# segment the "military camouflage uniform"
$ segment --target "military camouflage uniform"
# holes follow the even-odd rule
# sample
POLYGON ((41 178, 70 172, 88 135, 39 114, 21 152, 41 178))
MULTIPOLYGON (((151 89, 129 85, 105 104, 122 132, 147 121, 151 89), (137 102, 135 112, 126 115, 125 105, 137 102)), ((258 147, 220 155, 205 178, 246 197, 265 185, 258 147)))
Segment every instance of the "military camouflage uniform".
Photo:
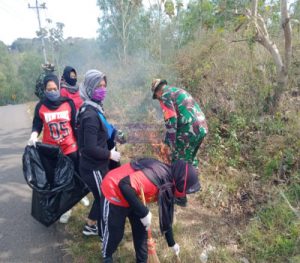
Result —
POLYGON ((198 161, 196 157, 197 152, 202 142, 208 131, 205 116, 198 105, 189 93, 182 89, 165 85, 163 89, 162 98, 159 100, 164 114, 165 123, 167 131, 166 133, 165 142, 170 148, 172 155, 172 162, 173 162, 179 159, 185 160, 191 163, 196 167, 198 167, 198 161))

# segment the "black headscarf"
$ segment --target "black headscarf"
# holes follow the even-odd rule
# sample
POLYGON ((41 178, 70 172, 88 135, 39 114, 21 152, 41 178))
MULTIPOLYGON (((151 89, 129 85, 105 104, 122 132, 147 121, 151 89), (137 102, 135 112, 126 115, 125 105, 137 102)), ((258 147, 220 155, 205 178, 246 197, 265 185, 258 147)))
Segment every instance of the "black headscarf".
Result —
POLYGON ((43 80, 44 86, 44 88, 45 90, 48 82, 51 81, 56 82, 54 83, 58 86, 56 87, 59 88, 59 81, 56 75, 52 74, 48 74, 50 75, 46 75, 43 80))
POLYGON ((75 86, 77 82, 77 74, 76 70, 72 67, 70 66, 66 66, 64 69, 63 74, 63 78, 65 82, 71 86, 75 86), (74 72, 76 76, 76 78, 71 78, 70 76, 71 72, 74 72))
POLYGON ((182 160, 177 160, 177 161, 173 163, 171 167, 172 173, 175 183, 176 190, 181 193, 185 195, 186 194, 190 194, 196 192, 200 190, 200 185, 198 177, 198 173, 196 169, 193 166, 193 165, 182 160))

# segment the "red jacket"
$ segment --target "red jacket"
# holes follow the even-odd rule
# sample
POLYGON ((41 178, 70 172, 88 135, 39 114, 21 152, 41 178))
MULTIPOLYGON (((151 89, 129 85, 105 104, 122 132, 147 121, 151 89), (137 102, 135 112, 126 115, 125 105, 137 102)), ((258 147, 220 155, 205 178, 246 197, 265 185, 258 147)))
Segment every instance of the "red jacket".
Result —
POLYGON ((149 203, 157 201, 158 189, 144 174, 142 171, 136 171, 131 167, 130 163, 127 163, 118 168, 114 169, 107 174, 106 175, 102 182, 101 187, 102 192, 106 199, 111 203, 115 205, 125 207, 129 207, 129 205, 122 194, 118 186, 119 183, 124 177, 129 176, 131 185, 141 200, 141 188, 143 188, 145 198, 147 203, 149 203))
POLYGON ((77 112, 83 103, 83 100, 81 99, 79 89, 77 92, 73 93, 69 92, 67 89, 62 87, 60 91, 62 97, 67 97, 73 100, 74 103, 76 108, 76 110, 77 112))

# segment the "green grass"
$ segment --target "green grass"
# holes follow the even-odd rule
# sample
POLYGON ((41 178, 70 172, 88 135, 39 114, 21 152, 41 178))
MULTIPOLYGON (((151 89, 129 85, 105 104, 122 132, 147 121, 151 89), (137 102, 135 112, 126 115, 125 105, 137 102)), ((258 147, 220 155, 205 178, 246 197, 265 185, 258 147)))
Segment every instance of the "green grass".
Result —
MULTIPOLYGON (((84 207, 79 203, 73 210, 69 223, 66 225, 66 229, 71 235, 73 239, 68 241, 68 249, 67 251, 73 258, 72 262, 79 263, 97 263, 101 262, 101 244, 99 238, 95 236, 86 237, 82 233, 84 222, 84 217, 88 212, 88 208, 84 207)), ((169 263, 173 262, 173 255, 170 249, 168 249, 165 239, 159 232, 157 213, 157 207, 155 203, 149 207, 153 214, 153 221, 152 226, 153 236, 156 242, 156 247, 157 253, 162 263, 169 263)), ((119 263, 135 263, 135 254, 132 239, 131 230, 128 220, 126 224, 124 236, 122 241, 114 255, 114 262, 119 263)), ((186 226, 179 223, 174 225, 174 234, 181 244, 182 248, 181 254, 182 262, 194 262, 196 256, 191 253, 195 249, 195 241, 186 237, 186 226), (194 243, 192 247, 189 244, 194 243)), ((91 195, 88 199, 92 200, 91 195)))
MULTIPOLYGON (((248 225, 246 234, 241 237, 245 253, 253 262, 292 262, 300 253, 300 219, 290 208, 282 197, 278 196, 273 202, 267 205, 258 213, 256 218, 248 225)), ((285 192, 290 193, 289 196, 294 198, 290 200, 290 203, 299 205, 300 199, 299 200, 300 189, 296 184, 292 184, 285 192)))
MULTIPOLYGON (((209 138, 205 143, 206 149, 201 154, 207 164, 201 167, 202 192, 196 194, 191 203, 186 209, 177 208, 177 219, 174 225, 174 232, 175 240, 181 245, 181 263, 200 263, 199 257, 206 244, 199 243, 205 231, 208 235, 208 244, 215 246, 216 250, 210 254, 207 263, 240 263, 243 257, 251 263, 265 263, 275 262, 300 263, 300 221, 276 189, 284 192, 291 205, 296 209, 300 210, 300 175, 297 171, 299 167, 299 140, 295 140, 297 134, 290 131, 287 136, 285 127, 278 116, 273 120, 265 119, 261 124, 257 121, 255 128, 251 128, 243 117, 238 115, 234 115, 229 118, 228 132, 220 131, 221 123, 220 119, 212 119, 209 138), (273 182, 279 175, 280 169, 284 169, 287 181, 275 187, 273 182), (246 193, 248 197, 245 202, 240 200, 240 193, 246 193), (236 243, 236 248, 232 249, 231 242, 236 243)), ((88 209, 78 204, 75 209, 70 222, 66 227, 73 239, 69 241, 68 250, 76 263, 87 262, 101 262, 101 244, 97 237, 84 237, 81 232, 84 224, 88 209)), ((157 207, 155 203, 151 208, 154 215, 153 222, 153 234, 155 238, 157 247, 157 253, 162 263, 169 263, 174 262, 172 253, 168 248, 165 240, 158 230, 157 207)), ((127 222, 124 238, 114 256, 115 263, 128 263, 135 262, 134 252, 130 227, 127 222)), ((125 157, 124 162, 142 156, 151 156, 158 158, 158 153, 154 151, 151 145, 135 144, 120 145, 120 150, 125 157)))

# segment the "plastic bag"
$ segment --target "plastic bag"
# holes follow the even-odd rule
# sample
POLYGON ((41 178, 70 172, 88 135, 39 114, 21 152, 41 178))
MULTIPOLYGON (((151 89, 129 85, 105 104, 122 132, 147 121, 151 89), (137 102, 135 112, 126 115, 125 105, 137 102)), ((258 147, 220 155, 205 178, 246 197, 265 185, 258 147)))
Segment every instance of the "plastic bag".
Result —
POLYGON ((32 146, 26 146, 23 156, 23 174, 28 185, 33 189, 32 196, 32 204, 31 215, 38 221, 46 226, 49 226, 55 222, 60 216, 71 208, 85 196, 89 191, 87 187, 79 176, 74 170, 73 163, 69 157, 63 155, 59 147, 45 144, 37 143, 36 148, 32 146))

